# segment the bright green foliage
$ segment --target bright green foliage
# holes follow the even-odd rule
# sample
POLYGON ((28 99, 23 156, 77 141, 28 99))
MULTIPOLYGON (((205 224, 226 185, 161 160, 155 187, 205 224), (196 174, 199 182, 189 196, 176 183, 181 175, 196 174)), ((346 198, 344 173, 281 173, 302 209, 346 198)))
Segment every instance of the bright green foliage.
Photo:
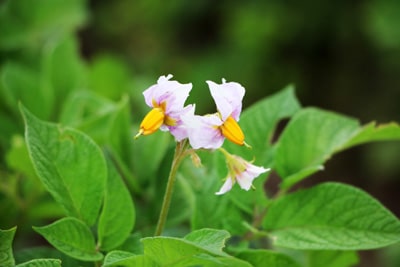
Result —
POLYGON ((344 145, 342 149, 345 149, 357 145, 374 141, 400 140, 400 125, 396 123, 391 123, 378 125, 374 122, 372 122, 359 129, 356 135, 355 135, 344 145))
POLYGON ((34 259, 36 260, 31 260, 31 261, 20 264, 19 264, 15 267, 61 267, 61 260, 55 259, 34 259))
POLYGON ((327 267, 348 267, 353 266, 359 262, 358 256, 355 252, 351 251, 321 251, 309 251, 307 256, 307 260, 308 264, 307 267, 318 267, 322 266, 327 267))
MULTIPOLYGON (((254 266, 263 266, 286 267, 300 267, 300 265, 287 255, 279 253, 269 250, 263 250, 246 250, 239 253, 236 256, 241 259, 245 260, 249 262, 254 266)), ((320 265, 323 266, 325 265, 320 265)))
POLYGON ((12 242, 15 234, 16 228, 11 228, 13 229, 5 230, 1 230, 0 228, 0 266, 9 267, 13 267, 15 263, 12 251, 12 242))
POLYGON ((225 255, 225 253, 223 253, 222 249, 225 245, 226 240, 230 237, 230 234, 226 231, 222 230, 208 229, 201 229, 190 233, 184 237, 184 239, 190 241, 203 248, 208 250, 210 252, 217 254, 225 255))
POLYGON ((123 243, 127 239, 131 232, 134 225, 135 217, 135 211, 130 194, 114 166, 110 163, 108 166, 108 176, 105 193, 103 208, 100 216, 98 229, 99 245, 100 249, 103 250, 108 251, 115 248, 123 243))
POLYGON ((55 124, 47 123, 39 120, 21 106, 21 110, 26 124, 26 130, 25 135, 29 152, 38 175, 42 182, 58 203, 62 205, 66 212, 70 216, 74 216, 81 219, 90 225, 94 224, 99 212, 107 176, 107 167, 101 151, 95 143, 85 135, 71 128, 64 128, 55 124))
POLYGON ((322 168, 325 161, 330 158, 332 154, 341 148, 351 137, 355 135, 358 129, 358 122, 353 119, 333 113, 313 108, 307 108, 298 113, 292 118, 282 134, 277 145, 275 159, 275 168, 284 181, 284 186, 289 186, 299 181, 309 175, 322 168))
POLYGON ((81 221, 72 217, 66 217, 47 226, 41 227, 34 227, 35 231, 36 231, 46 238, 47 241, 59 250, 74 258, 86 261, 97 261, 102 259, 103 255, 96 250, 96 246, 94 238, 88 226, 81 221))
POLYGON ((344 149, 360 144, 374 141, 395 140, 400 140, 400 128, 398 124, 392 123, 375 127, 375 123, 371 123, 361 128, 357 120, 334 113, 314 108, 306 108, 299 112, 292 118, 280 137, 276 148, 275 163, 275 168, 283 180, 282 187, 286 188, 291 186, 319 170, 323 169, 323 163, 327 160, 335 153, 344 149))
POLYGON ((144 254, 150 257, 162 266, 166 266, 172 264, 175 266, 187 266, 190 264, 197 264, 210 262, 218 262, 218 260, 209 256, 226 257, 229 255, 222 251, 222 249, 225 245, 225 240, 230 236, 228 232, 222 230, 206 229, 202 229, 191 233, 184 238, 183 239, 170 237, 151 237, 142 239, 144 247, 144 254))
POLYGON ((103 266, 104 267, 122 266, 127 267, 141 266, 156 267, 160 266, 149 257, 145 255, 136 255, 132 253, 123 251, 119 251, 115 250, 106 255, 103 266))
POLYGON ((270 235, 275 245, 297 249, 338 250, 354 250, 378 248, 392 244, 400 241, 400 221, 377 201, 366 193, 359 189, 350 186, 337 183, 325 183, 320 185, 285 196, 273 202, 263 222, 263 227, 270 235))

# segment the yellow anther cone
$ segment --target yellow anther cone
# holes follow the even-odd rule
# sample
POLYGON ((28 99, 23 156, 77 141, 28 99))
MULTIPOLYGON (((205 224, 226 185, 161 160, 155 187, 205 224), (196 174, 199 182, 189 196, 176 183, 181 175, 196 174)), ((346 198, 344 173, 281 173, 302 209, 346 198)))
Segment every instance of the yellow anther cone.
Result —
POLYGON ((153 133, 159 129, 163 123, 164 121, 165 115, 162 109, 160 108, 153 108, 144 118, 140 125, 140 128, 138 133, 135 137, 135 139, 139 137, 141 135, 148 135, 153 133))
POLYGON ((220 126, 221 131, 224 136, 230 141, 234 143, 239 145, 243 145, 245 144, 244 139, 244 135, 240 127, 236 121, 231 115, 230 117, 228 117, 224 124, 220 126))

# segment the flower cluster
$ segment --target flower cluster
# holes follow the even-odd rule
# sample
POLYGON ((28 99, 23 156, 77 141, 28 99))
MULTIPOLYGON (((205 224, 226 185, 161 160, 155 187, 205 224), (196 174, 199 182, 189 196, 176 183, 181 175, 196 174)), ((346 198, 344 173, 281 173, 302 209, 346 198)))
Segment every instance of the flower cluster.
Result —
POLYGON ((269 169, 256 166, 245 160, 235 155, 231 155, 225 150, 221 148, 226 139, 238 145, 250 147, 245 141, 245 137, 243 132, 238 123, 242 107, 242 100, 246 91, 239 83, 233 82, 227 82, 223 79, 222 84, 218 84, 211 81, 207 81, 212 96, 216 105, 217 113, 209 114, 203 116, 195 115, 195 105, 190 105, 184 106, 186 100, 192 88, 192 83, 182 84, 176 81, 170 80, 172 75, 167 76, 162 76, 158 79, 157 84, 153 85, 143 92, 146 104, 153 109, 146 115, 140 125, 139 133, 134 137, 137 138, 141 135, 148 135, 153 133, 159 129, 163 131, 169 131, 174 137, 177 142, 187 139, 193 149, 220 149, 225 155, 229 173, 223 186, 217 194, 223 194, 230 190, 236 181, 242 189, 249 190, 252 186, 252 181, 262 173, 267 172, 269 169))

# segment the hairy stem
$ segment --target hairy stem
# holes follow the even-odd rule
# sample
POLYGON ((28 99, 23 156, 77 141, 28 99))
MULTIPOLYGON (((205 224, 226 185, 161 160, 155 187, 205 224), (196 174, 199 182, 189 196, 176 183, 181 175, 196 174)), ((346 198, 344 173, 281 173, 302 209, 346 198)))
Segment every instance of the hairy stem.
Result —
POLYGON ((176 174, 179 166, 186 154, 188 144, 187 139, 184 140, 176 144, 175 152, 172 163, 165 192, 161 210, 158 221, 155 233, 155 236, 159 236, 162 234, 168 214, 169 209, 171 201, 174 185, 176 178, 176 174))

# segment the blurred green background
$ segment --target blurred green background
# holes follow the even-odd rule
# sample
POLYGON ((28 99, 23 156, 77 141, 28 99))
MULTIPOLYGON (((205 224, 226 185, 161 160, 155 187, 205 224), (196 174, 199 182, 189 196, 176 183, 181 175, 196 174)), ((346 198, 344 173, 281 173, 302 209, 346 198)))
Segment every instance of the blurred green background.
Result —
MULTIPOLYGON (((21 100, 31 111, 42 119, 64 123, 90 130, 95 139, 101 143, 103 137, 94 128, 76 122, 89 114, 102 113, 113 105, 100 105, 105 109, 97 110, 99 103, 113 101, 118 103, 129 102, 129 121, 138 123, 147 110, 141 92, 154 83, 160 75, 173 74, 175 79, 183 83, 192 82, 194 87, 189 100, 197 104, 198 113, 213 112, 214 108, 205 80, 220 82, 222 78, 240 83, 247 89, 244 101, 244 107, 279 90, 291 82, 296 86, 296 92, 303 106, 316 106, 358 118, 363 123, 375 120, 379 122, 400 121, 400 1, 393 0, 325 1, 193 1, 119 0, 115 1, 53 0, 11 0, 0 2, 0 176, 2 187, 0 194, 0 227, 7 227, 29 221, 28 229, 36 217, 43 218, 46 213, 54 215, 58 211, 46 202, 28 220, 22 212, 25 201, 14 196, 35 198, 43 189, 33 192, 23 177, 32 172, 23 161, 28 161, 22 139, 23 123, 16 104, 21 100), (79 104, 71 104, 77 91, 94 92, 97 103, 79 111, 79 104), (24 191, 18 195, 15 190, 24 191)), ((353 184, 367 190, 399 217, 398 192, 400 188, 400 148, 398 143, 381 143, 354 148, 341 154, 329 162, 325 171, 316 175, 311 181, 337 180, 353 184)), ((385 251, 381 253, 366 254, 361 266, 373 266, 383 254, 396 258, 396 253, 385 251)), ((134 129, 128 127, 124 133, 130 139, 134 129)), ((129 165, 128 153, 121 156, 129 165)))

